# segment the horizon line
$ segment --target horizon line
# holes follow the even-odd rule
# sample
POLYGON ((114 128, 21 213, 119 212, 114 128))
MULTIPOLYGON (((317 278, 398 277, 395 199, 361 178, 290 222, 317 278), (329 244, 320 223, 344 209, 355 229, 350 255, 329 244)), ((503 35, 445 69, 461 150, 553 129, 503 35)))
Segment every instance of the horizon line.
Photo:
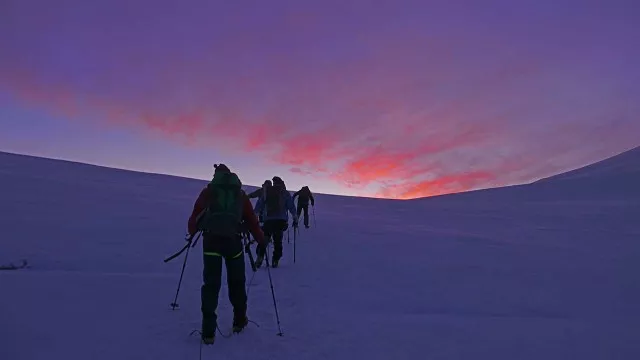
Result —
MULTIPOLYGON (((494 186, 472 189, 461 191, 421 197, 406 199, 401 199, 382 197, 378 197, 355 195, 347 195, 318 192, 313 193, 327 196, 346 197, 381 200, 407 201, 433 198, 451 195, 467 193, 485 190, 496 189, 532 184, 542 180, 578 170, 582 168, 590 166, 617 156, 640 147, 640 145, 638 145, 599 160, 589 163, 581 165, 547 176, 535 179, 528 182, 516 183, 499 186, 494 186)), ((34 153, 26 153, 0 149, 0 153, 9 154, 15 156, 20 156, 71 163, 76 164, 114 170, 124 171, 147 175, 170 177, 188 180, 208 182, 211 179, 198 178, 172 173, 164 173, 147 171, 139 169, 124 167, 119 167, 96 163, 81 161, 59 156, 48 156, 38 155, 34 153)), ((260 185, 244 184, 242 185, 256 188, 260 188, 260 185)))

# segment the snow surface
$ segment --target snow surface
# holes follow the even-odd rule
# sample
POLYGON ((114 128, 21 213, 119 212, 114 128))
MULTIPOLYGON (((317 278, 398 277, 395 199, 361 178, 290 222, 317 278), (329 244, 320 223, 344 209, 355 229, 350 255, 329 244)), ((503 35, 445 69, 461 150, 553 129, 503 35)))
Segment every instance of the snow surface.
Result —
MULTIPOLYGON (((536 359, 640 359, 640 179, 640 149, 636 149, 579 171, 525 185, 408 201, 353 198, 317 195, 317 228, 302 229, 297 242, 297 263, 292 262, 292 244, 286 244, 281 268, 271 270, 284 337, 278 336, 267 270, 257 271, 249 292, 249 317, 261 326, 250 325, 244 333, 228 338, 219 337, 214 346, 202 348, 202 359, 536 359)), ((203 181, 124 171, 61 161, 0 153, 0 265, 28 258, 29 269, 0 271, 0 359, 95 359, 198 359, 200 350, 199 339, 188 334, 200 326, 201 246, 191 251, 176 311, 170 310, 184 257, 165 264, 162 260, 180 248, 188 214, 203 181)), ((221 329, 228 332, 232 318, 224 280, 219 311, 221 329)), ((253 275, 247 261, 248 279, 253 275)))

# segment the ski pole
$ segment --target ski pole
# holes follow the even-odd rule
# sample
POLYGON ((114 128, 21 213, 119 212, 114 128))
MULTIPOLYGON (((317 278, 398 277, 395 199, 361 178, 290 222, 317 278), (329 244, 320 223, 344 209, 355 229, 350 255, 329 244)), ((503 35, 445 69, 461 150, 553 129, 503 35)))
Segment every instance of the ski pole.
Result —
POLYGON ((252 270, 256 273, 257 269, 253 255, 251 251, 250 244, 251 244, 250 240, 250 236, 248 232, 246 233, 245 234, 246 238, 245 245, 245 254, 246 252, 249 256, 249 258, 252 270))
POLYGON ((294 238, 293 247, 294 263, 296 262, 296 249, 297 227, 294 227, 294 238))
MULTIPOLYGON (((268 251, 268 247, 266 247, 265 250, 265 260, 267 265, 267 269, 272 295, 275 312, 278 327, 278 331, 280 331, 276 334, 279 336, 283 336, 283 334, 281 328, 280 322, 275 295, 275 293, 270 270, 269 255, 268 251)), ((294 240, 295 242, 295 237, 294 240)))
MULTIPOLYGON (((190 246, 191 244, 191 240, 188 241, 186 248, 186 252, 185 257, 182 268, 176 293, 174 301, 171 304, 173 311, 176 307, 180 307, 179 306, 177 302, 179 292, 181 285, 182 280, 188 257, 189 251, 189 249, 194 246, 190 246)), ((195 241, 197 242, 198 238, 200 237, 201 233, 199 233, 198 236, 195 241)))

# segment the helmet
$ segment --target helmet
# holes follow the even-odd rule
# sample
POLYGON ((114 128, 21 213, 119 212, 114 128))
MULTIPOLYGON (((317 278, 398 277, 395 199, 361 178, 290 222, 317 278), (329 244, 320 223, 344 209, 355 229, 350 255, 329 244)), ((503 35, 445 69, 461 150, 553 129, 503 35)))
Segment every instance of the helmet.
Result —
POLYGON ((223 172, 230 172, 230 169, 224 164, 214 164, 214 173, 223 172))

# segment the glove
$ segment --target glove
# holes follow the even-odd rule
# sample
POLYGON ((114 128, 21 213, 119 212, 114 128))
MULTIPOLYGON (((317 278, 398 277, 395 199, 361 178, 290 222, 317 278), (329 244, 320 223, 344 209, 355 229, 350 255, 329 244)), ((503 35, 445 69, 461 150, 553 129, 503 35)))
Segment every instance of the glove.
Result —
POLYGON ((188 231, 185 235, 185 240, 186 242, 190 242, 193 238, 193 234, 192 236, 188 231))

